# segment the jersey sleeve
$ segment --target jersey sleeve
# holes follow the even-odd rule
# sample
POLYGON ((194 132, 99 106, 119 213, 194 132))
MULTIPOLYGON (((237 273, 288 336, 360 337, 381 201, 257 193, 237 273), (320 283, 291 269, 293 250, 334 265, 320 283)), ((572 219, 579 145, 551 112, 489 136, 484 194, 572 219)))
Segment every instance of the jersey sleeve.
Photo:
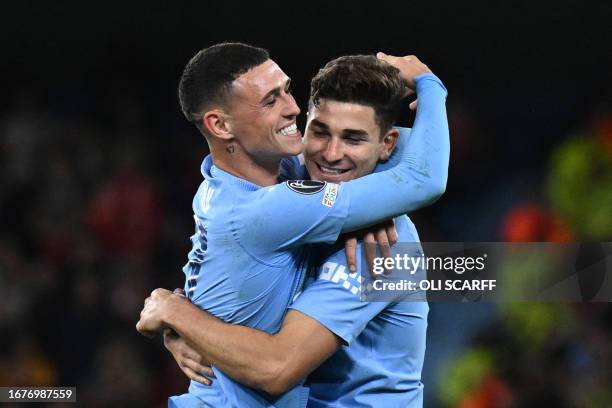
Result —
POLYGON ((234 219, 237 223, 234 227, 241 237, 256 249, 281 250, 310 243, 335 241, 340 233, 352 231, 407 213, 432 203, 444 192, 447 178, 449 155, 449 134, 445 107, 446 89, 438 78, 430 73, 417 77, 417 89, 419 104, 414 126, 403 150, 397 156, 398 164, 390 169, 344 183, 337 184, 303 180, 291 181, 257 190, 250 201, 237 206, 234 219))
POLYGON ((347 214, 350 200, 347 192, 340 193, 340 184, 306 180, 289 180, 284 183, 260 189, 252 193, 252 199, 236 206, 234 212, 232 229, 238 234, 239 241, 256 253, 268 253, 272 251, 282 251, 309 243, 332 243, 336 241, 343 227, 347 214))
MULTIPOLYGON (((399 134, 396 146, 388 160, 382 162, 378 162, 373 172, 376 173, 384 171, 391 169, 399 164, 402 156, 406 150, 408 145, 408 141, 410 137, 411 132, 411 128, 397 127, 396 128, 399 132, 399 134)), ((416 152, 417 157, 422 153, 416 152)), ((417 147, 421 147, 418 144, 417 147)))

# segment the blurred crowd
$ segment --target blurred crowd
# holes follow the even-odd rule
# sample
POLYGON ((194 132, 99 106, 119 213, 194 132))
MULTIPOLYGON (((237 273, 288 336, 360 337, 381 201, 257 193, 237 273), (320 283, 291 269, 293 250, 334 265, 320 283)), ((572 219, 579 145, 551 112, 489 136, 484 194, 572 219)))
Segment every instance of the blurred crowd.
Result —
POLYGON ((168 394, 182 390, 186 383, 158 343, 143 339, 134 329, 143 301, 153 287, 175 287, 183 285, 181 268, 189 243, 188 237, 193 227, 190 206, 191 195, 199 183, 199 160, 205 152, 205 144, 193 135, 182 136, 147 125, 149 117, 136 101, 127 98, 109 113, 105 122, 53 108, 26 94, 2 115, 0 126, 0 225, 0 330, 0 385, 77 385, 79 401, 87 401, 87 406, 151 406, 164 400, 168 394))
MULTIPOLYGON (((182 269, 192 231, 191 199, 200 181, 199 164, 206 153, 206 141, 175 112, 164 118, 136 97, 121 93, 99 107, 104 113, 90 114, 88 108, 51 102, 23 89, 0 116, 0 385, 77 385, 78 400, 88 407, 165 406, 167 395, 184 392, 187 382, 159 340, 144 339, 133 329, 144 299, 153 288, 183 286, 182 269)), ((455 304, 432 304, 425 375, 427 406, 474 408, 550 406, 561 407, 612 407, 612 315, 608 304, 520 304, 470 305, 467 315, 455 304)), ((413 216, 424 240, 475 241, 481 240, 534 241, 612 240, 612 117, 599 112, 582 120, 580 127, 566 130, 545 147, 545 155, 532 160, 521 171, 497 170, 496 163, 517 163, 507 157, 502 145, 468 102, 449 99, 449 117, 453 139, 449 192, 434 206, 413 216)))
MULTIPOLYGON (((612 407, 612 310, 608 303, 555 303, 509 302, 496 304, 487 309, 491 314, 476 325, 462 346, 456 347, 452 355, 438 365, 435 371, 436 397, 429 400, 443 406, 466 408, 524 407, 612 407)), ((545 161, 540 181, 527 187, 512 203, 500 220, 498 240, 508 242, 592 242, 612 240, 612 116, 598 112, 553 146, 545 161), (526 194, 530 189, 538 192, 532 195, 526 194)), ((544 256, 528 260, 511 260, 507 266, 508 274, 525 272, 534 276, 548 266, 544 256)), ((436 322, 437 332, 428 332, 429 343, 437 341, 435 336, 452 336, 441 322, 450 318, 442 315, 436 322)), ((433 305, 434 312, 450 312, 452 317, 452 309, 433 305)), ((595 294, 582 292, 583 299, 587 300, 595 294)), ((478 315, 478 305, 470 305, 472 312, 478 315)))

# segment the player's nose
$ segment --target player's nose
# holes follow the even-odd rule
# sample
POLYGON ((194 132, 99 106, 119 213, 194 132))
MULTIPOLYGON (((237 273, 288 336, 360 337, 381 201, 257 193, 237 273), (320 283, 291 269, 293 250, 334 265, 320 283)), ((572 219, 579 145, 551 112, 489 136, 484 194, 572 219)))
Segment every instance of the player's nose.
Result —
POLYGON ((301 111, 296 102, 294 98, 291 94, 286 94, 285 100, 286 102, 285 108, 283 112, 283 116, 288 117, 294 117, 298 116, 301 111))
POLYGON ((342 159, 343 155, 341 142, 334 137, 328 138, 328 140, 322 154, 323 158, 329 163, 336 162, 342 159))

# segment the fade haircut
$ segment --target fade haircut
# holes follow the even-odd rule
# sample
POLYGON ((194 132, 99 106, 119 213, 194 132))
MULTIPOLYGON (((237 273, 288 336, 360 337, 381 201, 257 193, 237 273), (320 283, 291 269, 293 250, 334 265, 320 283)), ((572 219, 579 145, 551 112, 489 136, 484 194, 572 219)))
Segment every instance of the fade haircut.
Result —
POLYGON ((393 126, 399 110, 401 101, 405 94, 406 83, 402 79, 398 69, 372 55, 354 55, 340 57, 329 62, 323 67, 311 81, 311 91, 310 106, 318 107, 321 99, 333 100, 339 102, 354 103, 372 107, 375 113, 375 119, 383 136, 393 126))
POLYGON ((224 107, 232 87, 233 81, 252 68, 262 64, 270 58, 268 50, 241 43, 233 42, 226 42, 217 44, 201 50, 188 62, 181 76, 178 87, 178 97, 182 111, 187 120, 195 125, 204 133, 205 129, 202 125, 201 114, 208 108, 215 104, 224 107))

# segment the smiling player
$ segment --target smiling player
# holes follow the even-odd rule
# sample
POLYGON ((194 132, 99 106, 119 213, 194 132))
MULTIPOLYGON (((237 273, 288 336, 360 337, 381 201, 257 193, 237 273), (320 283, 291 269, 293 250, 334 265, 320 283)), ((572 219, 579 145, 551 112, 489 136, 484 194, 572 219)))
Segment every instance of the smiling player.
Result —
MULTIPOLYGON (((288 91, 288 79, 265 54, 252 58, 249 50, 247 63, 237 56, 231 46, 229 55, 224 47, 199 54, 188 64, 181 82, 183 109, 207 135, 212 155, 205 159, 201 170, 206 178, 193 202, 198 230, 192 239, 194 244, 185 271, 188 277, 187 292, 193 304, 174 294, 159 300, 164 292, 159 290, 148 300, 137 327, 140 331, 149 335, 170 327, 192 344, 203 340, 201 320, 205 314, 194 305, 227 322, 253 327, 271 333, 278 331, 285 309, 300 286, 307 264, 306 243, 335 242, 339 233, 354 230, 417 208, 435 200, 444 189, 448 164, 448 131, 444 107, 445 89, 434 75, 419 75, 430 71, 416 59, 406 59, 405 78, 419 92, 420 106, 412 135, 395 168, 342 184, 315 182, 298 185, 291 182, 275 185, 280 173, 280 159, 298 150, 292 126, 299 111, 288 91), (228 72, 233 72, 220 88, 222 96, 200 90, 228 72), (238 61, 242 67, 231 70, 221 65, 238 61), (188 89, 198 89, 199 98, 189 94, 188 89), (202 102, 203 93, 209 97, 202 102), (427 158, 418 154, 425 151, 427 158)), ((200 403, 218 406, 304 406, 307 391, 299 385, 280 397, 271 399, 237 383, 222 371, 230 372, 234 378, 241 380, 229 366, 220 361, 214 361, 217 378, 213 387, 206 387, 192 382, 190 393, 176 404, 200 403)), ((318 163, 322 172, 349 173, 349 167, 332 168, 329 163, 318 163)), ((339 341, 331 334, 334 344, 339 341)))

